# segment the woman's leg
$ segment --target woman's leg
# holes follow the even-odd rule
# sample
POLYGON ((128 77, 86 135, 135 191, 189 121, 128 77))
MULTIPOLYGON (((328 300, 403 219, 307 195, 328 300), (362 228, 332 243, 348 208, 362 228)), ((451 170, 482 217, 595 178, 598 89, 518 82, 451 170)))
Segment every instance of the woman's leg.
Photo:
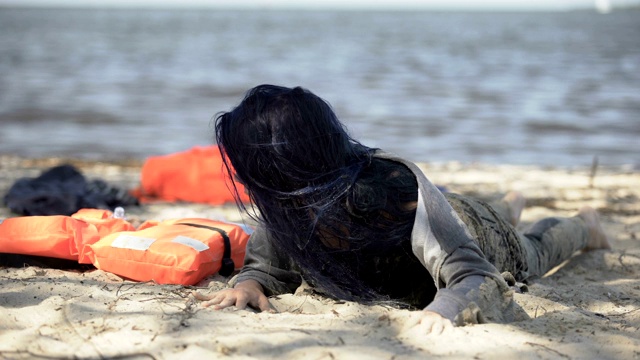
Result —
POLYGON ((553 217, 541 220, 533 225, 530 230, 520 235, 513 226, 518 223, 520 214, 525 205, 524 197, 518 193, 510 193, 501 200, 490 205, 479 200, 455 194, 445 193, 446 198, 469 229, 488 260, 501 272, 510 272, 517 281, 524 282, 543 275, 548 271, 570 257, 578 250, 588 250, 604 248, 611 248, 601 227, 596 211, 585 206, 576 216, 568 218, 553 217))
POLYGON ((610 245, 602 228, 596 211, 589 207, 583 207, 576 216, 567 218, 554 217, 542 219, 536 223, 522 235, 522 242, 527 254, 528 274, 530 278, 540 277, 553 268, 569 258, 576 252, 580 250, 609 249, 610 245))
POLYGON ((579 212, 577 216, 581 217, 589 230, 589 241, 583 250, 586 251, 601 249, 611 249, 611 246, 607 237, 601 225, 597 211, 585 205, 579 212))
POLYGON ((524 198, 516 193, 491 205, 477 199, 457 194, 445 193, 445 197, 461 219, 467 226, 471 234, 489 262, 493 264, 500 272, 509 272, 520 282, 527 277, 526 250, 522 245, 520 237, 511 222, 517 223, 524 204, 524 198), (518 201, 510 201, 515 198, 518 201))

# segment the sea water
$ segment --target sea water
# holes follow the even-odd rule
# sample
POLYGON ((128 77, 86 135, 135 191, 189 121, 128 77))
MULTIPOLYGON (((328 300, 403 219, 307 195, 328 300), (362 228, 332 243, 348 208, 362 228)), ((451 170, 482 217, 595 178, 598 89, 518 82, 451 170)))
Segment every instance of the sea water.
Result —
POLYGON ((230 110, 250 87, 264 83, 306 87, 328 101, 355 138, 370 146, 379 147, 416 161, 435 162, 449 161, 568 166, 590 165, 596 155, 601 165, 640 164, 640 11, 617 11, 604 15, 589 11, 516 13, 452 12, 144 10, 65 10, 0 8, 0 153, 34 157, 68 156, 92 159, 144 158, 213 143, 213 119, 218 112, 230 110))

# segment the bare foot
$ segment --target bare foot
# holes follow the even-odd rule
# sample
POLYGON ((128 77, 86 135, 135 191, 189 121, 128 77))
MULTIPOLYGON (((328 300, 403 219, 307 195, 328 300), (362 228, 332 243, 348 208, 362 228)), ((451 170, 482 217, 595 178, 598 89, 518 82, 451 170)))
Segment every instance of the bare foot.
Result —
POLYGON ((588 251, 599 249, 611 249, 611 246, 605 233, 600 223, 599 216, 595 209, 588 206, 585 206, 580 209, 577 216, 583 219, 586 224, 589 231, 589 240, 586 246, 583 250, 588 251))
POLYGON ((516 191, 511 191, 505 195, 501 200, 506 203, 508 207, 510 216, 509 221, 513 226, 517 226, 520 220, 521 214, 526 204, 526 200, 524 196, 520 192, 516 191))

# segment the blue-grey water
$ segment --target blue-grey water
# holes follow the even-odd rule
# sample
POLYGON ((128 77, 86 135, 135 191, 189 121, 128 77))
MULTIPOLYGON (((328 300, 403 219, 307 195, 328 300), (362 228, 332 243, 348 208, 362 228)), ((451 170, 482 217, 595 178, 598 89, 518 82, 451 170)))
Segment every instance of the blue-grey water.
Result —
POLYGON ((61 10, 0 8, 0 153, 35 157, 67 156, 106 160, 164 154, 212 143, 212 118, 217 112, 232 109, 248 88, 261 83, 304 86, 329 101, 353 135, 369 146, 380 147, 417 161, 451 161, 570 166, 588 165, 596 155, 602 165, 640 164, 640 11, 619 11, 604 15, 591 12, 526 13, 266 11, 166 10, 61 10))

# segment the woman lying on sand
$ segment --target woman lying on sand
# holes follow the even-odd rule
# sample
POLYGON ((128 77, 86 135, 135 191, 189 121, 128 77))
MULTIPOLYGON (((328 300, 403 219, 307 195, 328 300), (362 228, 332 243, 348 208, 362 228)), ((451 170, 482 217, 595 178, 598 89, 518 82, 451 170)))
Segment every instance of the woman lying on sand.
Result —
POLYGON ((450 326, 491 321, 513 321, 515 308, 509 283, 530 281, 541 276, 577 251, 610 247, 595 211, 586 206, 573 218, 544 218, 522 235, 514 230, 526 201, 519 193, 510 193, 492 206, 467 197, 440 192, 413 163, 362 144, 350 137, 328 104, 306 89, 261 85, 249 91, 239 107, 216 118, 216 136, 228 170, 246 189, 258 214, 253 214, 259 225, 249 241, 245 263, 233 287, 210 295, 196 294, 196 298, 217 309, 233 306, 243 309, 248 305, 263 311, 272 311, 267 296, 295 291, 303 279, 325 295, 339 299, 369 303, 388 303, 422 310, 410 324, 411 330, 437 334, 450 326))

